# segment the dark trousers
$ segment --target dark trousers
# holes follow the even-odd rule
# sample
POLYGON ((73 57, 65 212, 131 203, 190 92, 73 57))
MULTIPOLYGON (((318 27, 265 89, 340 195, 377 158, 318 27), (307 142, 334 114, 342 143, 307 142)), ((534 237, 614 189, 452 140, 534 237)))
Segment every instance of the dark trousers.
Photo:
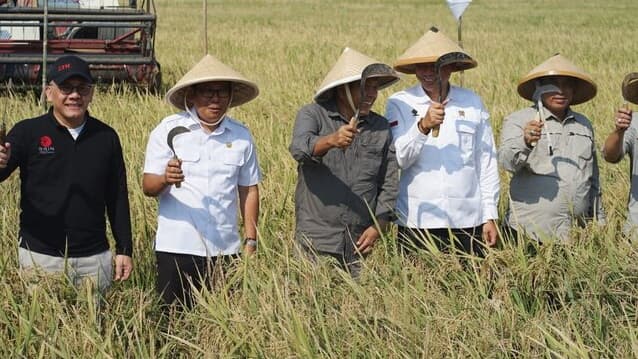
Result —
POLYGON ((188 308, 192 308, 193 302, 192 293, 192 289, 200 290, 205 287, 211 290, 215 280, 223 279, 224 272, 229 268, 230 264, 238 256, 230 256, 204 257, 191 255, 162 252, 156 251, 157 272, 156 289, 160 295, 163 303, 169 305, 177 301, 182 305, 188 308))
POLYGON ((481 257, 484 257, 484 245, 482 239, 482 225, 476 227, 457 229, 449 229, 445 228, 437 229, 422 229, 399 226, 397 239, 400 252, 408 254, 413 253, 417 250, 427 249, 427 244, 430 238, 435 246, 441 251, 448 252, 453 248, 459 251, 481 257))
POLYGON ((336 262, 337 267, 349 273, 354 279, 358 279, 360 275, 362 266, 361 262, 362 258, 354 249, 354 244, 346 244, 343 254, 332 253, 328 252, 318 251, 304 244, 297 242, 296 247, 296 252, 303 258, 307 259, 316 264, 321 258, 333 258, 336 262))

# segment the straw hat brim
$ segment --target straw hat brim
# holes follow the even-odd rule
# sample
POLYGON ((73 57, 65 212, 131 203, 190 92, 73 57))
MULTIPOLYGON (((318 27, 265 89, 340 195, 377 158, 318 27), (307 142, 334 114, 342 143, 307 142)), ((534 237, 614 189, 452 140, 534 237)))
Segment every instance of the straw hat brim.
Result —
POLYGON ((232 89, 232 99, 229 108, 239 106, 248 102, 256 98, 259 94, 259 90, 256 84, 248 81, 230 77, 213 76, 190 81, 187 81, 175 86, 168 91, 166 95, 166 98, 169 103, 181 110, 185 110, 184 105, 184 98, 189 88, 198 84, 214 81, 219 82, 230 82, 232 89))
POLYGON ((395 61, 394 66, 395 70, 408 74, 414 74, 416 65, 419 64, 433 64, 443 56, 452 53, 461 53, 465 55, 466 59, 456 61, 449 65, 456 65, 452 68, 452 72, 471 69, 477 66, 477 62, 455 42, 450 39, 441 32, 435 27, 433 27, 427 32, 412 45, 395 61))
MULTIPOLYGON (((334 90, 339 86, 360 80, 364 69, 369 65, 381 62, 359 52, 351 48, 346 47, 324 79, 315 94, 314 99, 317 102, 325 101, 334 96, 334 90)), ((387 87, 393 84, 400 79, 398 73, 396 77, 390 76, 380 82, 379 90, 387 87)))
MULTIPOLYGON (((334 96, 334 92, 338 87, 342 85, 360 81, 361 79, 361 74, 352 76, 336 81, 327 84, 319 90, 317 92, 315 96, 315 101, 318 102, 326 101, 334 96)), ((376 77, 380 80, 378 89, 379 91, 388 87, 394 84, 400 80, 400 77, 393 77, 390 76, 386 77, 376 77)))
MULTIPOLYGON (((406 59, 401 59, 396 61, 394 65, 395 70, 407 74, 415 74, 415 69, 417 64, 426 64, 435 63, 440 56, 429 56, 425 57, 417 57, 406 59)), ((455 72, 467 70, 475 67, 479 64, 473 59, 468 60, 460 61, 453 64, 452 72, 455 72)))
POLYGON ((533 97, 536 87, 536 81, 546 77, 559 76, 569 77, 575 80, 574 93, 571 105, 577 105, 588 101, 595 97, 597 92, 597 87, 591 78, 581 73, 567 71, 551 70, 542 72, 534 73, 527 76, 520 80, 518 86, 517 90, 520 96, 530 101, 533 101, 533 97))
POLYGON ((165 100, 181 110, 185 110, 185 97, 189 89, 193 86, 199 84, 213 81, 220 82, 227 82, 231 83, 232 93, 231 101, 228 107, 235 107, 246 103, 257 97, 259 93, 259 89, 256 84, 209 54, 207 54, 180 79, 177 84, 166 93, 165 100))

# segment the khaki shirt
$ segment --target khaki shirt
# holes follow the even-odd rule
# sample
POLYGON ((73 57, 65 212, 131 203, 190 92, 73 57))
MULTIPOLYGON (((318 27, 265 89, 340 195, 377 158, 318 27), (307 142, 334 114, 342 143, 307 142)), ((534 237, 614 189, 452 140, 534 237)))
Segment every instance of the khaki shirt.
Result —
POLYGON ((604 219, 600 198, 601 194, 595 144, 592 125, 586 117, 570 110, 562 124, 545 109, 546 116, 541 138, 535 147, 529 148, 524 142, 523 129, 529 121, 537 117, 537 108, 531 107, 516 112, 506 117, 502 131, 500 148, 498 152, 499 162, 504 169, 512 173, 509 206, 505 222, 515 229, 522 230, 536 239, 555 236, 563 240, 568 239, 569 231, 573 224, 583 225, 585 221, 593 218, 604 219), (548 146, 548 132, 552 146, 552 155, 548 146))
POLYGON ((625 230, 629 232, 632 231, 633 236, 638 237, 638 156, 638 148, 637 144, 638 138, 638 113, 633 111, 631 126, 626 131, 624 135, 623 146, 623 154, 629 154, 630 160, 631 181, 630 186, 630 192, 628 202, 628 215, 625 230))

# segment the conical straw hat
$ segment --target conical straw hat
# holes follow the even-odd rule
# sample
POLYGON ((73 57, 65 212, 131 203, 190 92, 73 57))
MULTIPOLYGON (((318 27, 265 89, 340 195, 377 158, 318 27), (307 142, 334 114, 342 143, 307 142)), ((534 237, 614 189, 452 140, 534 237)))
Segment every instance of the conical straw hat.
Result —
POLYGON ((442 56, 454 52, 459 52, 463 53, 469 57, 470 61, 457 62, 453 71, 457 71, 466 70, 477 66, 477 62, 471 58, 466 52, 453 41, 440 32, 436 27, 432 27, 428 32, 423 35, 420 39, 403 53, 394 63, 394 68, 398 71, 408 74, 415 74, 415 64, 428 63, 434 63, 442 56))
POLYGON ((165 100, 181 110, 185 110, 184 105, 184 98, 187 89, 191 86, 201 83, 212 81, 224 81, 231 82, 232 86, 232 100, 228 107, 234 107, 244 104, 257 97, 259 90, 257 85, 223 63, 208 53, 166 93, 165 100))
MULTIPOLYGON (((335 88, 341 85, 360 80, 364 68, 371 64, 380 62, 353 49, 346 47, 335 64, 326 76, 321 84, 314 97, 315 102, 324 101, 332 97, 335 88)), ((386 88, 399 80, 399 78, 387 77, 387 80, 382 80, 379 89, 386 88)))
POLYGON ((536 80, 544 77, 555 76, 561 76, 570 77, 577 81, 574 87, 574 96, 571 104, 576 105, 587 101, 595 97, 597 91, 597 87, 592 78, 582 70, 560 54, 556 54, 532 70, 519 81, 518 88, 518 92, 520 96, 528 100, 533 101, 533 96, 536 86, 536 80))

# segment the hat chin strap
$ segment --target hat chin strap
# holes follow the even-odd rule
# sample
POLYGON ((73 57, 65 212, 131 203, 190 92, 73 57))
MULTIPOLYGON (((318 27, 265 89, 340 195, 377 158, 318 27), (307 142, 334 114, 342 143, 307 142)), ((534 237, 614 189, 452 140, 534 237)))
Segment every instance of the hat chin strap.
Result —
POLYGON ((231 87, 229 102, 227 108, 226 106, 226 111, 223 112, 219 120, 213 123, 209 123, 201 120, 197 114, 193 114, 190 110, 187 103, 186 96, 184 96, 184 107, 191 117, 198 120, 199 121, 201 125, 208 127, 216 126, 220 124, 224 119, 226 114, 227 113, 231 103, 232 103, 233 97, 232 84, 231 87))
POLYGON ((344 84, 345 88, 346 96, 349 104, 354 114, 355 112, 356 114, 356 108, 354 105, 354 104, 349 86, 349 84, 344 84))

